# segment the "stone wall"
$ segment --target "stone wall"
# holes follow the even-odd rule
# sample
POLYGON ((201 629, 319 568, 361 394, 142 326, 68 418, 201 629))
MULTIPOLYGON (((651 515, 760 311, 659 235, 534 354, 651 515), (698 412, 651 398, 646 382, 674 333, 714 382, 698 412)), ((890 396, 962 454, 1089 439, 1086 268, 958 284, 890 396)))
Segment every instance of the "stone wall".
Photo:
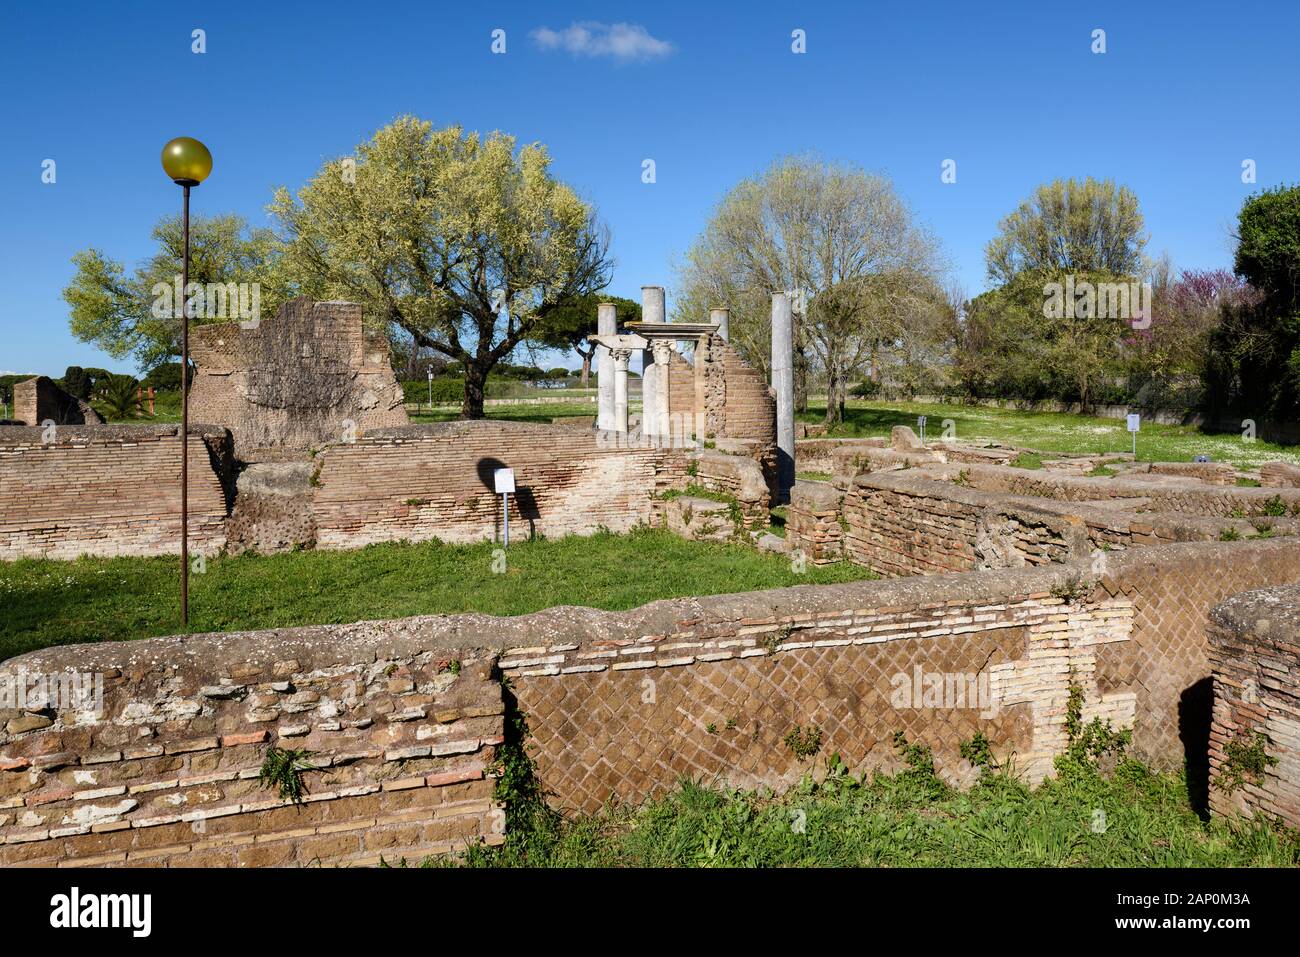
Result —
POLYGON ((787 542, 793 552, 801 553, 814 564, 827 564, 844 560, 845 530, 842 524, 841 493, 826 483, 799 480, 791 490, 785 529, 787 542))
POLYGON ((0 748, 0 864, 176 864, 360 863, 445 852, 471 839, 501 840, 501 817, 485 777, 503 733, 500 672, 508 676, 544 786, 558 807, 596 811, 610 799, 635 802, 673 788, 683 774, 708 783, 784 788, 838 752, 854 772, 895 767, 894 732, 933 747, 940 775, 957 784, 973 779, 958 746, 979 730, 1033 782, 1043 778, 1066 743, 1065 712, 1072 682, 1084 689, 1084 715, 1134 729, 1133 753, 1163 770, 1204 758, 1210 723, 1206 635, 1209 608, 1230 593, 1294 580, 1300 572, 1300 542, 1281 540, 1160 546, 1118 554, 1096 582, 1080 583, 1076 570, 1053 566, 660 601, 625 613, 563 607, 516 618, 462 615, 48 649, 10 660, 4 673, 90 672, 104 675, 104 713, 86 718, 40 708, 5 711, 0 748), (292 808, 255 781, 268 745, 313 751, 307 803, 292 808), (795 727, 821 732, 816 759, 799 759, 785 741, 795 727))
POLYGON ((859 475, 843 502, 843 514, 847 526, 845 549, 848 559, 888 576, 897 576, 1057 563, 1085 559, 1089 551, 1086 529, 1078 518, 1045 510, 1025 499, 1013 500, 903 472, 859 475))
POLYGON ((1209 633, 1209 659, 1213 674, 1214 702, 1210 737, 1211 807, 1220 814, 1238 812, 1279 818, 1292 827, 1300 827, 1300 586, 1295 584, 1237 594, 1213 608, 1209 633), (1250 760, 1252 751, 1265 760, 1250 760))
MULTIPOLYGON (((22 557, 76 558, 81 555, 149 555, 177 553, 180 533, 180 434, 176 425, 59 427, 48 442, 42 428, 0 426, 0 559, 10 560, 22 557)), ((207 426, 191 426, 188 448, 190 550, 195 553, 213 554, 224 546, 231 473, 230 437, 226 431, 207 426)))
MULTIPOLYGON (((940 469, 882 471, 857 476, 843 499, 842 514, 846 527, 845 556, 888 577, 1061 562, 1095 562, 1098 548, 1104 551, 1178 542, 1215 541, 1229 535, 1239 539, 1300 533, 1300 520, 1279 517, 1221 518, 1193 513, 1149 511, 1149 499, 1126 500, 1117 497, 1101 503, 1002 494, 971 487, 971 468, 950 466, 940 469)), ((1029 487, 1039 489, 1052 486, 1036 483, 1029 487)))
POLYGON ((39 376, 13 384, 13 421, 30 426, 43 426, 47 421, 59 425, 86 425, 103 424, 104 420, 88 402, 75 398, 56 385, 52 380, 44 376, 39 376))
MULTIPOLYGON (((311 453, 261 450, 266 460, 243 464, 236 480, 228 432, 193 426, 190 445, 190 549, 208 554, 221 550, 271 553, 304 547, 355 548, 377 541, 441 539, 452 542, 474 542, 501 535, 501 499, 493 490, 493 470, 498 467, 515 468, 517 493, 511 497, 511 535, 592 533, 602 526, 618 532, 654 520, 657 494, 686 485, 687 450, 625 444, 617 434, 547 425, 480 420, 372 431, 311 453)), ((179 452, 176 426, 59 427, 55 442, 42 442, 42 429, 0 426, 0 558, 164 554, 179 548, 179 452)), ((752 507, 767 512, 760 488, 752 507)), ((748 457, 750 472, 760 468, 748 457)))
POLYGON ((191 348, 196 369, 190 400, 191 418, 224 424, 232 432, 240 459, 250 460, 262 448, 313 449, 372 429, 403 425, 408 422, 401 389, 390 367, 388 339, 381 333, 366 332, 361 305, 347 302, 317 302, 301 297, 283 305, 275 318, 253 323, 232 322, 194 327, 191 348))
POLYGON ((335 627, 322 642, 292 631, 205 636, 50 649, 9 661, 0 670, 0 682, 17 682, 26 676, 74 672, 101 676, 102 710, 87 701, 0 713, 0 866, 212 866, 361 865, 444 853, 474 841, 501 842, 505 823, 487 772, 503 739, 503 699, 492 656, 429 643, 427 627, 398 622, 335 627), (258 782, 270 746, 307 750, 304 799, 296 804, 258 782))
POLYGON ((766 528, 770 520, 771 490, 770 482, 776 471, 772 445, 760 445, 755 442, 736 447, 732 451, 706 450, 691 455, 693 471, 689 478, 690 483, 734 498, 740 506, 744 528, 766 528))
POLYGON ((493 471, 500 466, 514 468, 517 493, 510 498, 512 535, 522 537, 535 533, 554 537, 570 533, 590 534, 602 526, 618 532, 652 520, 657 493, 686 484, 686 453, 679 449, 619 446, 617 434, 520 423, 477 420, 370 432, 353 443, 336 444, 320 452, 311 505, 318 546, 328 548, 354 548, 376 541, 440 539, 451 542, 473 542, 501 535, 501 498, 493 490, 493 471))

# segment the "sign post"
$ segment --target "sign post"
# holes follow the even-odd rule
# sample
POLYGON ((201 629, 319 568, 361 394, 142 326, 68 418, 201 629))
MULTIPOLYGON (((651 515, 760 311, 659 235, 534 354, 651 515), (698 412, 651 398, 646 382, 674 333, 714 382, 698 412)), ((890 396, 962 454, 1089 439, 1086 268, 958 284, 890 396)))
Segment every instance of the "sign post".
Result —
POLYGON ((503 547, 508 548, 509 540, 509 531, 508 504, 509 494, 515 492, 515 480, 512 468, 499 468, 494 471, 494 487, 496 492, 502 495, 503 503, 503 547))
POLYGON ((428 378, 429 404, 430 412, 432 412, 432 390, 433 372, 430 367, 427 371, 428 378))
POLYGON ((1136 437, 1140 427, 1140 414, 1131 413, 1126 416, 1126 425, 1127 429, 1132 435, 1133 444, 1132 446, 1134 459, 1136 460, 1136 437))

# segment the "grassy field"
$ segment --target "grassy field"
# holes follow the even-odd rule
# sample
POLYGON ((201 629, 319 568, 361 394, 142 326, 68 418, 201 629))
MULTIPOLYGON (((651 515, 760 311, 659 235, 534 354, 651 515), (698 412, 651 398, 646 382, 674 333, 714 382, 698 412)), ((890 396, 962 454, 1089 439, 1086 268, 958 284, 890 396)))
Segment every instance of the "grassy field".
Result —
MULTIPOLYGON (((616 808, 599 815, 565 819, 547 808, 529 778, 507 775, 501 781, 525 781, 508 808, 507 842, 500 848, 473 847, 454 862, 425 860, 427 866, 518 867, 1212 867, 1292 867, 1300 864, 1300 835, 1275 823, 1206 817, 1194 810, 1182 775, 1154 773, 1138 762, 1121 759, 1112 772, 1103 774, 1086 756, 1066 754, 1057 759, 1056 775, 1033 789, 1007 768, 986 770, 970 790, 953 790, 937 778, 928 749, 908 746, 903 769, 894 774, 870 773, 855 777, 833 755, 819 762, 827 773, 819 785, 810 776, 784 795, 724 790, 684 781, 674 792, 636 808, 616 808)), ((498 798, 512 797, 498 784, 498 798)))
MULTIPOLYGON (((501 405, 484 407, 486 419, 522 422, 550 423, 552 419, 579 416, 594 416, 597 410, 595 403, 585 402, 558 402, 539 404, 501 405)), ((445 422, 459 419, 459 412, 454 410, 436 410, 431 413, 426 411, 411 414, 411 422, 445 422)))
MULTIPOLYGON (((794 572, 788 560, 743 545, 689 542, 661 530, 639 530, 627 535, 602 534, 512 543, 504 573, 493 572, 493 544, 454 546, 437 542, 382 544, 354 551, 307 551, 271 556, 250 555, 210 559, 203 574, 191 574, 191 632, 222 631, 473 611, 512 616, 563 604, 625 610, 656 599, 742 591, 808 583, 828 583, 871 577, 866 569, 846 563, 808 567, 804 574, 794 572)), ((26 559, 0 565, 0 660, 48 645, 105 640, 124 640, 176 633, 179 607, 177 558, 161 557, 59 561, 26 559)))
MULTIPOLYGON (((836 436, 887 436, 893 425, 907 425, 916 430, 918 415, 927 415, 927 440, 942 438, 946 420, 951 420, 957 441, 989 440, 1051 452, 1103 453, 1132 451, 1132 441, 1123 420, 1064 414, 1020 411, 976 406, 857 400, 848 402, 845 424, 829 434, 836 436)), ((1195 427, 1143 423, 1137 442, 1138 459, 1148 461, 1191 461, 1196 454, 1207 454, 1217 462, 1228 462, 1246 470, 1275 459, 1300 464, 1300 448, 1257 441, 1245 442, 1240 433, 1208 434, 1195 427)), ((815 424, 824 420, 825 404, 798 415, 798 419, 815 424)))

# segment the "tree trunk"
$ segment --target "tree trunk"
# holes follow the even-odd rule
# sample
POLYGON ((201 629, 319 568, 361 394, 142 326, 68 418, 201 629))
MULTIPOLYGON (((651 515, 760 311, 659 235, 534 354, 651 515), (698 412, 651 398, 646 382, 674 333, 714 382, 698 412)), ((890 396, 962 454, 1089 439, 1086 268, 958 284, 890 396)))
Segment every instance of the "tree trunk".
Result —
POLYGON ((483 419, 487 371, 483 367, 481 361, 465 361, 465 383, 461 414, 461 419, 483 419))
POLYGON ((592 359, 592 354, 585 355, 578 353, 582 356, 581 388, 585 390, 589 388, 589 382, 592 359))
POLYGON ((842 422, 842 406, 838 400, 839 384, 839 373, 833 366, 828 364, 827 373, 827 401, 824 422, 829 429, 842 422))

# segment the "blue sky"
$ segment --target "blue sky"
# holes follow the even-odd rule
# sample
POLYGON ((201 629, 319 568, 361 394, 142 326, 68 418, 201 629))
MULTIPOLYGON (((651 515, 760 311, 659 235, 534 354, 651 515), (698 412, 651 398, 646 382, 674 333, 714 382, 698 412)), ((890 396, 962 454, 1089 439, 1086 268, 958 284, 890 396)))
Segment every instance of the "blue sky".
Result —
POLYGON ((1250 191, 1299 179, 1300 135, 1295 94, 1300 6, 1294 3, 690 3, 299 3, 4 2, 0 12, 0 289, 0 371, 60 373, 71 363, 134 371, 71 337, 60 292, 72 274, 71 254, 91 245, 132 266, 149 252, 148 232, 156 218, 179 208, 179 190, 164 177, 157 160, 163 142, 178 134, 200 137, 213 151, 216 170, 193 198, 198 213, 238 212, 261 225, 273 186, 299 187, 325 159, 341 155, 403 112, 479 130, 499 129, 549 146, 557 174, 595 204, 612 231, 617 268, 611 292, 635 298, 642 283, 673 285, 674 266, 725 191, 783 154, 810 151, 887 174, 937 237, 970 295, 985 289, 983 249, 998 223, 1036 184, 1060 176, 1112 177, 1137 191, 1151 237, 1148 253, 1169 252, 1180 267, 1230 266, 1234 215, 1250 191), (563 30, 583 22, 632 24, 645 30, 640 43, 565 47, 563 30), (1256 160, 1258 185, 1241 183, 1242 159, 1256 160), (57 161, 57 183, 41 183, 42 160, 57 161), (957 183, 939 181, 944 159, 957 161, 957 183), (491 32, 506 30, 506 55, 491 53, 491 32), (207 53, 191 53, 193 29, 206 30, 207 53), (793 29, 806 30, 807 53, 791 53, 793 29), (1105 29, 1107 52, 1091 53, 1091 32, 1105 29), (641 183, 641 163, 656 162, 657 183, 641 183))

